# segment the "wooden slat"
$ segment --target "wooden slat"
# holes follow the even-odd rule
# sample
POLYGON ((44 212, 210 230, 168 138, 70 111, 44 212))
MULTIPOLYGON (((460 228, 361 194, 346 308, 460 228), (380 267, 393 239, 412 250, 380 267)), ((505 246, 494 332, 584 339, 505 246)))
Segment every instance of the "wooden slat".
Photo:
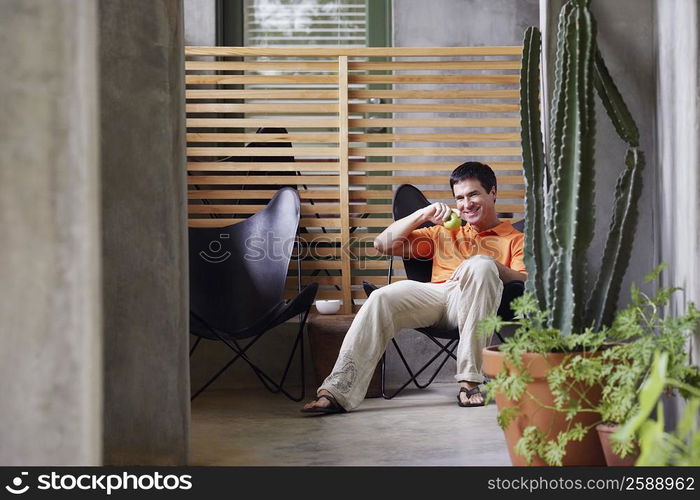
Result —
MULTIPOLYGON (((302 286, 307 286, 305 285, 316 282, 320 285, 332 286, 333 285, 341 285, 341 277, 327 276, 320 275, 318 276, 306 276, 302 275, 302 286)), ((286 284, 287 287, 291 287, 296 290, 297 282, 296 275, 292 278, 288 278, 286 284)))
POLYGON ((328 243, 340 243, 341 237, 340 233, 338 232, 331 233, 329 232, 324 233, 320 232, 310 232, 308 233, 303 233, 299 234, 299 238, 303 241, 307 243, 317 243, 321 242, 328 243))
POLYGON ((247 118, 243 119, 225 118, 187 118, 186 123, 186 127, 199 128, 213 127, 220 128, 252 128, 269 127, 296 128, 311 128, 316 129, 333 128, 337 128, 338 124, 337 119, 325 118, 247 118))
POLYGON ((208 84, 226 85, 269 84, 337 84, 337 77, 334 75, 185 75, 185 83, 189 85, 208 84))
POLYGON ((257 104, 206 103, 186 104, 186 113, 254 113, 277 114, 302 114, 306 115, 315 114, 333 114, 337 113, 337 103, 322 103, 324 104, 310 103, 291 104, 283 103, 257 104))
MULTIPOLYGON (((332 286, 341 284, 341 280, 339 276, 324 276, 326 275, 308 276, 302 275, 302 286, 315 282, 322 286, 332 286)), ((371 276, 370 281, 379 286, 383 286, 386 285, 386 276, 371 276)), ((297 284, 297 276, 287 277, 286 287, 290 289, 296 290, 297 284)), ((353 286, 361 286, 364 278, 361 276, 354 275, 351 281, 353 286)), ((406 279, 404 276, 395 276, 392 281, 401 281, 406 279)), ((398 262, 395 262, 395 270, 398 266, 398 262)))
POLYGON ((392 211, 392 204, 376 204, 371 205, 365 204, 351 204, 348 211, 356 216, 364 214, 390 214, 392 211))
MULTIPOLYGON (((254 214, 265 208, 265 205, 213 205, 187 205, 187 211, 192 214, 254 214)), ((302 203, 301 208, 301 217, 315 217, 319 214, 336 214, 340 213, 340 205, 337 203, 333 204, 327 203, 319 203, 312 205, 306 203, 302 203)), ((364 205, 362 211, 365 213, 369 213, 364 205)), ((391 213, 391 206, 388 213, 391 213)))
POLYGON ((510 133, 451 133, 447 134, 435 133, 412 134, 392 133, 373 133, 369 134, 361 133, 351 133, 349 137, 351 142, 366 142, 370 143, 379 142, 458 142, 462 143, 471 142, 520 142, 520 134, 515 132, 510 133))
POLYGON ((382 62, 349 62, 349 68, 351 71, 360 70, 374 70, 385 71, 408 70, 512 70, 517 70, 521 69, 521 64, 520 60, 474 61, 468 61, 454 60, 452 61, 404 61, 382 62))
POLYGON ((521 156, 522 152, 521 147, 499 147, 487 148, 470 147, 456 148, 451 147, 435 148, 419 148, 399 147, 377 148, 350 148, 350 154, 354 156, 364 156, 368 157, 387 156, 492 156, 521 156))
POLYGON ((304 227, 323 228, 341 228, 341 218, 334 218, 322 217, 320 218, 301 218, 299 223, 300 227, 304 227))
POLYGON ((350 223, 351 227, 372 227, 385 228, 389 226, 394 220, 390 218, 351 218, 350 223))
MULTIPOLYGON (((423 190, 423 194, 431 201, 437 201, 441 199, 452 199, 453 194, 449 189, 443 190, 423 190)), ((524 196, 525 190, 506 190, 498 189, 498 197, 501 199, 522 199, 524 196)))
POLYGON ((388 113, 392 112, 401 113, 435 113, 439 112, 458 113, 518 113, 520 108, 518 104, 490 103, 448 104, 350 104, 350 113, 388 113))
POLYGON ((365 260, 360 262, 356 261, 352 261, 352 269, 387 269, 389 260, 365 260))
MULTIPOLYGON (((271 199, 277 190, 247 190, 243 191, 237 190, 199 190, 193 189, 188 191, 188 199, 271 199)), ((309 190, 303 189, 297 191, 303 200, 307 199, 320 200, 328 200, 339 199, 339 193, 337 189, 321 190, 309 190)))
POLYGON ((369 98, 396 99, 506 99, 519 99, 519 91, 515 89, 456 89, 452 90, 436 89, 421 89, 417 90, 411 89, 396 89, 392 90, 376 89, 363 89, 357 90, 351 89, 349 93, 351 99, 365 99, 369 98))
MULTIPOLYGON (((390 176, 376 176, 352 175, 350 178, 350 185, 389 185, 412 184, 429 185, 434 184, 443 186, 448 184, 448 176, 402 176, 398 175, 390 176)), ((502 184, 522 184, 524 180, 523 176, 498 176, 498 182, 502 184)))
POLYGON ((338 96, 338 90, 316 89, 247 89, 243 90, 233 89, 186 89, 186 99, 263 99, 267 100, 282 99, 328 99, 337 100, 338 96))
MULTIPOLYGON (((353 84, 519 84, 519 75, 452 75, 387 75, 358 75, 350 75, 350 83, 353 84)), ((246 83, 244 82, 231 82, 234 83, 246 83)))
MULTIPOLYGON (((426 148, 406 147, 366 148, 360 147, 358 148, 350 148, 349 154, 353 156, 521 156, 522 150, 518 147, 456 147, 426 148)), ((255 148, 233 147, 188 147, 186 155, 195 157, 228 156, 265 157, 272 156, 276 157, 323 156, 333 156, 337 153, 337 149, 320 147, 314 148, 255 148)))
MULTIPOLYGON (((338 60, 339 103, 338 107, 339 119, 339 143, 338 154, 340 166, 340 205, 345 209, 340 212, 341 230, 341 241, 343 245, 349 244, 350 235, 349 230, 349 213, 347 209, 349 202, 349 147, 348 136, 349 132, 348 123, 349 114, 348 99, 348 85, 349 81, 347 56, 340 56, 338 60)), ((344 314, 350 314, 352 310, 351 285, 351 271, 349 258, 345 253, 342 258, 342 283, 343 301, 342 310, 344 314)))
MULTIPOLYGON (((342 265, 341 261, 335 260, 324 260, 320 261, 302 261, 302 268, 308 270, 322 269, 337 270, 342 270, 342 265)), ((296 269, 296 261, 292 260, 289 267, 291 271, 291 269, 296 269)), ((349 281, 348 279, 348 291, 350 290, 349 281)))
POLYGON ((522 46, 498 46, 464 47, 364 47, 342 48, 338 47, 326 48, 286 47, 224 47, 202 46, 185 46, 185 56, 208 56, 231 57, 251 56, 294 57, 298 58, 311 57, 334 57, 339 56, 362 57, 445 57, 474 56, 521 56, 522 46))
POLYGON ((187 184, 194 185, 295 185, 299 184, 312 185, 338 185, 339 181, 339 176, 312 175, 302 176, 249 176, 245 175, 233 176, 223 176, 197 175, 197 176, 187 176, 187 184))
MULTIPOLYGON (((458 165, 455 161, 447 162, 378 162, 350 161, 350 167, 351 171, 429 171, 434 172, 442 170, 448 174, 458 165)), ((505 170, 522 170, 522 162, 488 162, 488 164, 494 171, 505 170)))
MULTIPOLYGON (((272 71, 281 70, 304 71, 337 71, 337 63, 334 61, 323 62, 307 61, 258 61, 254 62, 228 61, 186 61, 185 66, 185 71, 204 70, 231 71, 272 71)), ((494 67, 490 69, 518 69, 520 68, 498 68, 494 67)), ((512 61, 503 61, 508 62, 512 64, 512 61)))
POLYGON ((401 128, 435 128, 442 127, 459 128, 463 127, 468 128, 497 127, 507 128, 520 126, 520 118, 413 118, 409 119, 401 118, 394 119, 388 118, 376 118, 374 119, 349 119, 349 126, 353 128, 376 127, 401 128))
POLYGON ((279 156, 283 157, 316 156, 335 156, 337 153, 337 148, 323 148, 325 147, 311 148, 296 147, 288 148, 263 148, 227 147, 188 147, 186 151, 188 156, 206 157, 209 156, 225 156, 266 157, 270 156, 275 157, 279 156))
POLYGON ((337 171, 338 167, 338 162, 321 162, 317 163, 303 162, 257 162, 253 163, 247 162, 235 162, 227 161, 225 162, 191 162, 187 163, 187 167, 188 171, 224 171, 229 172, 244 171, 287 172, 291 171, 298 172, 312 171, 327 172, 337 171))
MULTIPOLYGON (((302 255, 307 259, 315 259, 335 257, 339 257, 345 250, 342 248, 337 247, 325 248, 320 247, 316 248, 312 248, 306 249, 302 255)), ((369 246, 370 247, 355 247, 350 249, 350 254, 353 259, 361 257, 370 257, 374 258, 385 257, 373 247, 369 246)))
POLYGON ((189 218, 188 221, 188 227, 199 228, 216 228, 225 227, 241 222, 246 219, 213 218, 189 218))
MULTIPOLYGON (((188 207, 188 212, 194 214, 242 214, 251 215, 265 208, 265 205, 237 205, 227 204, 223 205, 209 204, 190 204, 188 207)), ((339 204, 317 204, 315 205, 301 204, 301 217, 316 217, 317 214, 339 214, 339 204)))
POLYGON ((187 142, 254 142, 258 143, 277 142, 312 143, 338 143, 338 134, 307 133, 287 134, 282 133, 278 134, 274 133, 187 133, 186 137, 187 142))

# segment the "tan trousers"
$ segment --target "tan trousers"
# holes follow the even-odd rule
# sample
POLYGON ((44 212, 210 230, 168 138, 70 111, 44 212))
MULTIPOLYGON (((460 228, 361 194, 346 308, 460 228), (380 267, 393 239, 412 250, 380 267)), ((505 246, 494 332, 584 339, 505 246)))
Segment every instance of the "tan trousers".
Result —
POLYGON ((467 269, 460 280, 441 283, 423 283, 409 280, 399 281, 375 290, 361 308, 346 334, 333 370, 319 388, 329 391, 346 410, 354 409, 363 401, 376 365, 391 340, 400 329, 436 326, 459 329, 460 339, 457 350, 457 373, 454 379, 481 383, 485 380, 481 372, 482 358, 481 350, 490 343, 490 338, 486 338, 477 331, 478 321, 498 310, 503 290, 503 286, 494 260, 489 256, 477 255, 467 260, 467 269))

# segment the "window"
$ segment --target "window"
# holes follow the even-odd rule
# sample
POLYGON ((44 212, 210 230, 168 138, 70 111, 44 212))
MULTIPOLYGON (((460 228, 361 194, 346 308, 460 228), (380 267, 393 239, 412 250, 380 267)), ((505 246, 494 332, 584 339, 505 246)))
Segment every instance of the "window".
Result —
POLYGON ((391 46, 390 11, 390 0, 218 0, 217 8, 218 24, 217 40, 219 45, 234 46, 267 46, 282 47, 289 46, 320 47, 327 46, 342 47, 391 46))

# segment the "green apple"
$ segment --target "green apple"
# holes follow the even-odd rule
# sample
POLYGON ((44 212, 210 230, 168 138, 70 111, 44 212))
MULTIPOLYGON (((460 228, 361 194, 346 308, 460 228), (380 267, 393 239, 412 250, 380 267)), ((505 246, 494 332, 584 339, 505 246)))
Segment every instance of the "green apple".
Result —
POLYGON ((444 227, 449 230, 452 231, 456 231, 460 229, 462 221, 460 217, 454 212, 452 212, 451 215, 450 219, 448 221, 444 222, 444 227))

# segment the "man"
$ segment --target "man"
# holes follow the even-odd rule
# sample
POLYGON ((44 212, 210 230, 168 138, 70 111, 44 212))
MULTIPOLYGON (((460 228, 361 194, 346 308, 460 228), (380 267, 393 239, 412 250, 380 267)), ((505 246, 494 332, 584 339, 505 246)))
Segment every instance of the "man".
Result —
POLYGON ((489 166, 476 162, 467 162, 456 168, 449 177, 457 208, 453 209, 441 202, 434 203, 396 221, 375 238, 374 247, 383 254, 429 258, 433 259, 431 282, 398 281, 374 291, 359 311, 345 337, 333 370, 317 391, 317 398, 303 407, 303 413, 341 413, 357 407, 364 398, 376 364, 390 341, 400 329, 437 326, 459 329, 460 339, 457 351, 457 373, 454 378, 459 382, 458 405, 466 407, 483 406, 484 401, 478 386, 485 380, 481 372, 482 359, 481 352, 488 341, 477 330, 479 321, 497 310, 500 302, 504 283, 526 279, 523 257, 524 235, 507 222, 498 220, 495 204, 497 192, 496 177, 489 166), (451 217, 452 211, 468 223, 454 232, 441 225, 451 217), (428 228, 416 229, 428 220, 436 225, 428 228))

